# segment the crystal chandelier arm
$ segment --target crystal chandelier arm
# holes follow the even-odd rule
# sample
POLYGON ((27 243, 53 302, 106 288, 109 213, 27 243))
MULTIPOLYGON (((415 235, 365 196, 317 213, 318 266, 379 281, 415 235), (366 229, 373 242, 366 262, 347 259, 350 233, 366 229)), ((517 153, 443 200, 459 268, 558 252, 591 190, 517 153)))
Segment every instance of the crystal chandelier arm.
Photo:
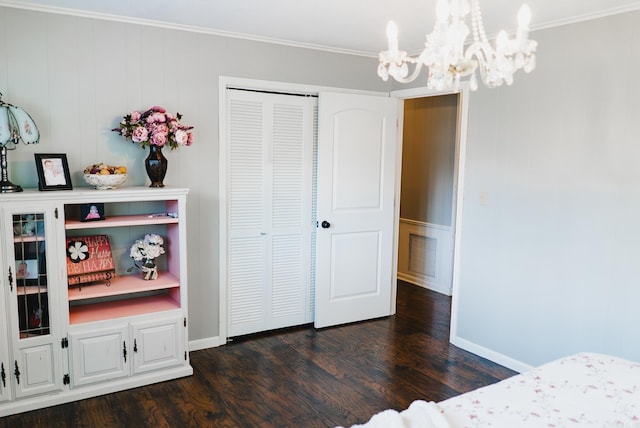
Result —
POLYGON ((491 88, 499 86, 504 82, 497 72, 497 53, 489 44, 479 43, 473 43, 467 50, 465 54, 465 59, 477 63, 480 73, 480 77, 482 81, 487 87, 491 88))
POLYGON ((419 75, 423 65, 423 63, 419 61, 416 61, 415 58, 408 58, 408 61, 405 61, 405 65, 409 63, 415 63, 415 67, 413 73, 409 76, 393 76, 395 80, 401 83, 409 83, 415 80, 418 76, 419 75))
POLYGON ((485 33, 479 0, 438 0, 436 11, 437 19, 433 31, 426 36, 425 50, 417 57, 408 57, 405 51, 398 50, 397 29, 395 23, 388 33, 389 49, 380 53, 379 59, 378 74, 385 81, 391 76, 400 83, 408 83, 415 80, 423 66, 428 69, 428 87, 440 90, 451 88, 458 89, 462 78, 470 77, 470 90, 475 90, 477 86, 476 72, 479 67, 482 82, 489 87, 496 87, 505 83, 512 84, 515 71, 522 69, 529 74, 535 67, 535 54, 537 43, 528 38, 531 13, 527 5, 523 5, 518 14, 518 27, 514 38, 509 38, 505 32, 500 32, 496 40, 495 47, 490 43, 485 33), (408 63, 415 64, 415 69, 409 77, 408 63), (471 45, 464 45, 470 32, 472 37, 471 45), (465 22, 469 13, 471 32, 465 22))
POLYGON ((393 77, 396 81, 403 83, 407 83, 411 82, 417 78, 423 65, 419 57, 411 57, 407 56, 406 52, 398 49, 390 43, 390 50, 380 52, 379 57, 378 74, 384 81, 388 80, 389 76, 393 77), (415 64, 414 70, 409 77, 409 64, 415 64))

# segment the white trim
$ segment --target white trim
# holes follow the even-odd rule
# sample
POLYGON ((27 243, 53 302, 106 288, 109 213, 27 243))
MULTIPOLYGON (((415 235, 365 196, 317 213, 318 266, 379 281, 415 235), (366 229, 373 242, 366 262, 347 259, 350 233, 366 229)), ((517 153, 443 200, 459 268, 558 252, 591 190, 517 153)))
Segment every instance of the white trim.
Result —
POLYGON ((227 229, 228 219, 227 178, 228 174, 227 161, 228 157, 226 140, 227 130, 227 87, 229 86, 228 79, 221 76, 219 79, 219 145, 219 162, 218 173, 219 189, 218 193, 219 197, 218 211, 219 225, 219 241, 218 245, 219 253, 219 279, 218 283, 219 293, 219 336, 221 345, 226 344, 228 325, 228 284, 228 264, 227 244, 228 238, 227 229))
POLYGON ((12 8, 70 16, 147 26, 225 37, 280 45, 292 47, 309 49, 349 55, 377 58, 377 52, 368 52, 359 50, 334 47, 268 37, 222 30, 206 27, 191 25, 180 24, 164 21, 160 21, 143 18, 124 16, 84 10, 25 3, 20 0, 0 0, 0 6, 12 8))
POLYGON ((441 289, 430 286, 428 282, 424 281, 424 279, 420 277, 400 272, 397 272, 397 279, 407 282, 413 285, 433 291, 446 296, 450 296, 450 294, 445 292, 441 289))
POLYGON ((606 17, 640 10, 640 4, 636 3, 607 9, 589 13, 558 19, 535 25, 530 28, 530 31, 535 31, 557 27, 577 23, 583 22, 606 17))
POLYGON ((408 219, 400 217, 400 222, 402 223, 414 225, 424 227, 442 230, 449 231, 453 230, 451 226, 447 226, 425 222, 420 221, 411 219, 408 219))
POLYGON ((505 355, 494 351, 461 338, 457 337, 452 340, 452 344, 460 348, 482 357, 508 368, 521 373, 529 371, 535 367, 526 364, 518 360, 516 360, 505 355))
MULTIPOLYGON (((452 303, 450 327, 450 343, 457 337, 458 298, 460 259, 461 251, 460 247, 461 241, 463 204, 464 175, 465 169, 468 126, 469 103, 470 91, 468 82, 463 82, 458 91, 435 91, 425 87, 394 91, 390 95, 402 99, 454 94, 459 94, 458 123, 456 152, 456 161, 454 173, 454 187, 455 191, 453 211, 455 218, 454 222, 453 267, 451 292, 452 298, 452 303)), ((399 227, 399 223, 396 223, 396 231, 399 227)), ((396 180, 401 180, 399 175, 396 180)))
POLYGON ((450 328, 450 340, 453 344, 453 338, 457 337, 459 292, 461 253, 461 239, 463 227, 462 221, 464 185, 467 141, 468 133, 469 100, 470 96, 470 92, 467 85, 460 95, 459 115, 460 115, 458 136, 459 135, 457 172, 455 175, 456 200, 455 204, 454 239, 453 249, 452 298, 450 328))
POLYGON ((404 116, 404 99, 398 98, 397 114, 396 145, 396 168, 394 204, 393 235, 393 248, 392 253, 393 257, 392 268, 392 280, 396 283, 391 290, 391 307, 390 314, 395 315, 397 311, 397 287, 398 269, 399 259, 398 261, 399 245, 399 231, 400 213, 401 191, 402 160, 403 140, 404 116))
POLYGON ((220 98, 226 97, 226 89, 229 87, 267 91, 281 92, 290 94, 309 95, 316 96, 321 92, 345 93, 366 95, 381 96, 381 92, 373 91, 313 85, 292 83, 277 81, 260 80, 248 78, 244 78, 229 76, 219 76, 219 82, 220 98))
POLYGON ((188 347, 189 352, 197 351, 220 346, 223 344, 220 340, 220 336, 212 337, 190 341, 189 340, 188 347))

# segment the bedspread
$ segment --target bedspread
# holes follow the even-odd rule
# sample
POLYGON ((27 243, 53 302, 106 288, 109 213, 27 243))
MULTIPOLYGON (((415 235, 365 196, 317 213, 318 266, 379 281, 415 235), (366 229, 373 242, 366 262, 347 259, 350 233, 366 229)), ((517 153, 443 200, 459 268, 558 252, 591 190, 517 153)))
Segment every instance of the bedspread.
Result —
POLYGON ((592 353, 581 353, 557 360, 491 385, 471 391, 438 403, 416 400, 405 411, 386 410, 375 415, 366 423, 356 427, 467 428, 495 427, 500 428, 534 428, 587 427, 610 428, 618 427, 640 428, 640 364, 612 356, 592 353))
POLYGON ((438 404, 452 427, 640 427, 640 364, 611 356, 589 353, 582 353, 560 359, 494 384, 451 398, 438 404))

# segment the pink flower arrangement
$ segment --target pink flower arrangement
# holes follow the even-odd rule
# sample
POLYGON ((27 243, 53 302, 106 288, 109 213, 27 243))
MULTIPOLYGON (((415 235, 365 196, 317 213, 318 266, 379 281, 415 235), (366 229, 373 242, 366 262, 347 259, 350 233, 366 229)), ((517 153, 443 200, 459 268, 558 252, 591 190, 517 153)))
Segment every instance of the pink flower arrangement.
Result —
POLYGON ((143 148, 150 145, 160 146, 161 147, 168 144, 172 150, 182 146, 190 146, 193 142, 192 126, 185 126, 180 123, 182 116, 178 113, 174 116, 166 112, 165 109, 159 106, 155 106, 143 112, 134 111, 123 117, 118 128, 114 128, 112 131, 117 132, 126 140, 130 140, 134 143, 139 143, 143 148))

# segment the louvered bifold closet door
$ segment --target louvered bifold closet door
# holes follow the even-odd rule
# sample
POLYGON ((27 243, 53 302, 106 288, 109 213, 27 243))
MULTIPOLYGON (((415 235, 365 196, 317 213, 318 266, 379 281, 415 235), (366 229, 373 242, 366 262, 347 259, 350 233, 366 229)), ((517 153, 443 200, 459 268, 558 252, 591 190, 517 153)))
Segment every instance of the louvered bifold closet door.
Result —
POLYGON ((310 305, 312 209, 313 134, 314 98, 233 90, 229 90, 228 95, 228 199, 229 203, 228 226, 228 276, 229 320, 228 333, 230 337, 312 322, 310 305))

